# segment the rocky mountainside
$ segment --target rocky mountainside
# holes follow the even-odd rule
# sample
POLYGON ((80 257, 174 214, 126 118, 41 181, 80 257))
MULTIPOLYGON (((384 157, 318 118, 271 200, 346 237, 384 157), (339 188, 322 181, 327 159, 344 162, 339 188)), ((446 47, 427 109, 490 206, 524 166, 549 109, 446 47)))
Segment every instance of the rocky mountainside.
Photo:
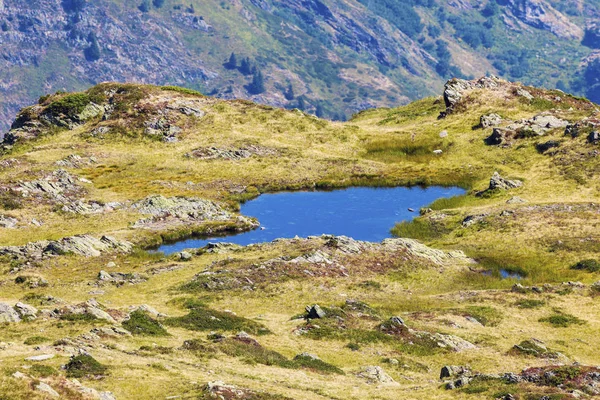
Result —
POLYGON ((401 2, 386 0, 210 0, 202 1, 154 0, 124 1, 110 0, 1 0, 0 5, 0 126, 6 128, 16 111, 46 93, 61 90, 82 89, 103 81, 120 81, 180 85, 225 98, 248 98, 262 103, 291 108, 295 107, 330 118, 343 119, 362 109, 378 106, 392 106, 438 92, 446 79, 455 76, 478 76, 489 73, 521 80, 527 83, 595 96, 597 57, 596 48, 600 48, 598 29, 599 2, 595 0, 492 0, 483 2, 470 0, 413 0, 401 2))

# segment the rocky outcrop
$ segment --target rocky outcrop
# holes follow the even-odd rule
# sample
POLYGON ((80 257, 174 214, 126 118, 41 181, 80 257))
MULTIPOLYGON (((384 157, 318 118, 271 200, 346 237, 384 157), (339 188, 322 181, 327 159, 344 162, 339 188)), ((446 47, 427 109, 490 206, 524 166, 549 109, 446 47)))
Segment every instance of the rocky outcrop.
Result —
POLYGON ((187 157, 200 159, 203 160, 221 159, 232 160, 239 160, 249 158, 253 156, 264 157, 269 157, 276 156, 280 153, 276 149, 255 145, 249 145, 236 148, 229 148, 207 147, 195 149, 191 152, 186 154, 187 157))
POLYGON ((489 190, 508 190, 520 187, 522 186, 522 181, 518 180, 510 180, 502 177, 498 172, 494 172, 494 173, 490 179, 489 190))
POLYGON ((455 78, 450 80, 445 84, 443 96, 446 107, 446 113, 449 114, 453 112, 456 106, 464 96, 465 92, 476 89, 491 88, 495 88, 502 84, 506 84, 507 82, 496 77, 493 76, 489 77, 483 77, 477 80, 467 80, 455 78))
POLYGON ((503 120, 501 116, 497 114, 493 113, 489 114, 483 115, 480 118, 480 126, 485 129, 496 126, 501 124, 503 120))
POLYGON ((258 226, 258 223, 249 218, 241 216, 237 216, 226 210, 216 203, 208 200, 196 198, 173 197, 169 198, 159 195, 154 195, 133 204, 132 209, 144 214, 152 215, 151 217, 139 220, 134 225, 135 228, 140 228, 158 230, 168 229, 182 225, 196 225, 208 222, 219 222, 236 224, 238 230, 250 229, 258 226))
POLYGON ((54 256, 67 254, 71 254, 89 257, 97 257, 104 253, 115 252, 121 252, 125 253, 131 251, 132 247, 131 243, 125 241, 121 241, 109 236, 103 236, 99 239, 89 235, 78 235, 54 241, 48 241, 32 242, 22 246, 8 246, 0 247, 0 255, 8 256, 12 258, 25 260, 40 259, 50 256, 54 256))
POLYGON ((494 128, 492 134, 484 141, 489 145, 501 145, 506 146, 511 145, 516 139, 533 138, 542 136, 548 132, 556 129, 568 127, 570 122, 561 119, 550 113, 546 112, 537 115, 532 118, 512 122, 505 126, 494 128))

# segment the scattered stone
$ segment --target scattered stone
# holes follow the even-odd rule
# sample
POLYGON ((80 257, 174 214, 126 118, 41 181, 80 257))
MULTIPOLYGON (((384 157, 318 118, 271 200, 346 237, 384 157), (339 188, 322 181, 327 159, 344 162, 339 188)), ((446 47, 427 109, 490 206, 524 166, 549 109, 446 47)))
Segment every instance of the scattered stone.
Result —
POLYGON ((498 189, 503 190, 508 190, 520 187, 522 186, 522 182, 518 180, 509 180, 500 176, 498 172, 494 172, 490 180, 489 190, 494 190, 498 189))
POLYGON ((497 126, 501 124, 503 120, 501 116, 497 114, 493 113, 489 114, 480 116, 480 124, 482 128, 486 129, 492 127, 497 126))
POLYGON ((106 266, 108 268, 114 268, 118 265, 116 263, 111 261, 112 262, 108 262, 106 266))
POLYGON ((600 140, 600 132, 598 131, 593 131, 588 135, 587 139, 588 143, 593 144, 597 144, 600 140))
POLYGON ((456 366, 448 365, 443 367, 442 368, 440 374, 440 379, 442 380, 446 378, 452 378, 459 377, 463 375, 470 375, 471 373, 470 369, 468 367, 462 366, 456 366))
POLYGON ((437 149, 433 151, 434 154, 439 155, 443 154, 443 151, 441 149, 437 149))
POLYGON ((193 258, 192 254, 186 251, 181 251, 183 252, 178 253, 179 259, 182 261, 189 261, 193 258))
POLYGON ((439 136, 440 138, 444 138, 448 137, 448 133, 447 130, 444 130, 440 132, 439 136))
POLYGON ((27 375, 23 374, 22 372, 16 371, 16 372, 12 374, 12 377, 16 379, 26 379, 28 378, 27 375))
POLYGON ((35 387, 36 390, 44 393, 49 396, 53 398, 59 398, 60 396, 58 392, 57 392, 51 387, 47 384, 42 382, 39 382, 35 387))
POLYGON ((522 204, 527 202, 527 201, 517 196, 513 196, 505 203, 510 204, 522 204))
POLYGON ((484 214, 468 215, 462 222, 462 226, 465 227, 469 227, 475 224, 484 220, 489 214, 485 213, 484 214))
POLYGON ((396 384, 392 377, 387 374, 380 366, 370 366, 366 367, 358 373, 358 376, 367 380, 368 383, 395 384, 396 384))
POLYGON ((138 273, 123 273, 117 272, 109 273, 103 270, 101 270, 98 275, 98 281, 105 283, 111 283, 120 286, 126 284, 136 284, 144 282, 148 280, 148 278, 138 273))
POLYGON ((518 88, 516 91, 516 94, 521 97, 523 97, 528 100, 533 100, 534 98, 534 97, 531 93, 526 90, 522 88, 518 88))
POLYGON ((13 229, 17 227, 18 221, 17 219, 8 216, 2 215, 0 215, 0 228, 4 228, 13 229))

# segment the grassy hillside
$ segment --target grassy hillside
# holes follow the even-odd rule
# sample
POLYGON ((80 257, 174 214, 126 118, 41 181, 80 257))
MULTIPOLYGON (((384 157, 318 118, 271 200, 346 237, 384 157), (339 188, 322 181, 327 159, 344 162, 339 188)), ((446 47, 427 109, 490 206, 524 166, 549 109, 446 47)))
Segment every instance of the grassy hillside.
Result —
POLYGON ((52 398, 44 384, 66 399, 81 399, 92 389, 119 399, 193 398, 270 399, 380 398, 493 399, 511 394, 515 398, 572 398, 572 389, 584 397, 597 394, 595 335, 599 327, 597 294, 598 210, 597 145, 587 140, 596 123, 597 107, 584 99, 489 78, 476 81, 450 81, 444 97, 429 97, 399 108, 364 111, 345 123, 325 121, 301 112, 258 105, 247 101, 224 101, 182 88, 106 83, 78 93, 52 95, 21 111, 4 141, 0 175, 2 216, 1 243, 2 269, 0 354, 3 361, 0 397, 15 399, 52 398), (435 201, 412 222, 390 227, 398 238, 382 244, 357 243, 351 239, 328 237, 287 240, 253 246, 195 250, 171 256, 145 251, 148 246, 198 233, 250 229, 254 222, 237 214, 239 203, 263 193, 281 190, 345 187, 355 185, 409 185, 413 184, 461 185, 469 190, 465 196, 435 201), (480 126, 482 115, 499 114, 502 144, 486 145, 495 128, 480 126), (488 189, 493 172, 523 185, 510 190, 488 189), (471 371, 440 380, 440 369, 447 365, 463 366, 471 371), (305 306, 321 306, 321 319, 305 313, 305 306), (23 360, 36 355, 53 355, 47 360, 23 360), (315 253, 333 264, 310 261, 315 253), (446 390, 448 381, 459 388, 446 390))

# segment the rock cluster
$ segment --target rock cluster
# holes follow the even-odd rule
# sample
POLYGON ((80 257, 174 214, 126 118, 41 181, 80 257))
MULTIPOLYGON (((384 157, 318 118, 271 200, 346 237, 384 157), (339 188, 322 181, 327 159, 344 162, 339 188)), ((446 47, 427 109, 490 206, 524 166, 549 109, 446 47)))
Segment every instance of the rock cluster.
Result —
POLYGON ((264 157, 276 156, 280 153, 278 150, 262 146, 254 145, 249 145, 237 148, 221 148, 212 146, 210 147, 205 147, 196 149, 191 152, 186 154, 187 157, 195 158, 203 160, 221 159, 232 160, 239 160, 249 158, 253 156, 264 157))
POLYGON ((536 137, 542 136, 549 131, 554 129, 567 127, 570 123, 549 113, 543 113, 537 115, 532 118, 513 122, 506 126, 502 127, 494 127, 492 134, 484 141, 489 145, 510 145, 514 140, 518 139, 536 137))
POLYGON ((249 229, 258 226, 256 222, 249 218, 241 216, 237 217, 214 202, 207 200, 196 198, 173 197, 169 198, 159 195, 154 195, 133 204, 131 208, 143 214, 151 215, 151 217, 139 220, 134 225, 135 228, 157 229, 164 229, 179 225, 197 224, 210 221, 232 222, 240 226, 240 230, 245 229, 249 229))
POLYGON ((40 259, 49 256, 53 256, 67 254, 72 254, 90 257, 97 257, 104 253, 113 252, 121 252, 126 253, 132 250, 132 244, 125 241, 121 241, 109 236, 103 236, 99 239, 89 235, 77 235, 58 240, 33 242, 23 246, 8 246, 0 247, 0 255, 8 256, 12 258, 29 260, 34 259, 40 259))

